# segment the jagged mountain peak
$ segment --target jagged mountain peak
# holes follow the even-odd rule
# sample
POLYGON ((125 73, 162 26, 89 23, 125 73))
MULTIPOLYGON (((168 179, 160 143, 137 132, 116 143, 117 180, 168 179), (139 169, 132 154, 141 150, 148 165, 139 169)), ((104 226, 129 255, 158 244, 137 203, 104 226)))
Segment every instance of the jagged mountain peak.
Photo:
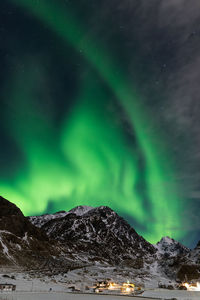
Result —
POLYGON ((13 204, 1 197, 0 200, 0 264, 7 264, 11 263, 18 264, 22 266, 42 266, 46 265, 51 267, 60 265, 61 269, 71 262, 100 263, 125 267, 140 269, 146 272, 147 270, 164 273, 170 278, 176 278, 177 271, 184 265, 196 263, 198 268, 200 262, 199 245, 192 251, 170 237, 164 237, 154 246, 149 243, 142 237, 121 217, 113 210, 106 206, 93 207, 85 206, 78 206, 68 211, 60 211, 53 214, 27 218, 23 216, 22 212, 13 204), (41 228, 37 228, 29 222, 38 223, 41 228))
POLYGON ((138 235, 136 231, 121 217, 113 210, 107 206, 92 207, 86 206, 78 206, 68 212, 63 212, 50 215, 45 215, 33 217, 30 217, 30 221, 35 225, 42 228, 47 234, 51 238, 56 239, 61 241, 72 242, 73 240, 77 240, 86 242, 105 242, 106 238, 111 236, 125 244, 129 245, 132 243, 140 243, 138 242, 146 243, 153 253, 155 252, 153 246, 149 243, 142 237, 138 235))
POLYGON ((107 206, 99 206, 98 207, 94 207, 89 211, 92 213, 99 212, 103 211, 104 212, 112 213, 111 212, 115 213, 115 211, 109 207, 107 206))
POLYGON ((28 218, 33 225, 39 228, 41 228, 43 225, 51 220, 64 217, 68 214, 70 213, 66 211, 60 211, 58 212, 57 212, 53 214, 45 214, 38 216, 32 216, 28 217, 28 218))
POLYGON ((169 237, 170 236, 164 236, 166 237, 162 237, 160 241, 161 242, 163 242, 171 244, 175 242, 175 240, 174 239, 169 237))
POLYGON ((81 216, 93 209, 95 208, 93 207, 83 205, 79 205, 81 206, 78 206, 70 210, 69 209, 69 213, 73 213, 77 215, 77 216, 81 216))
POLYGON ((34 224, 37 227, 41 228, 43 225, 52 220, 62 218, 68 215, 69 214, 74 214, 77 216, 81 216, 93 209, 93 207, 85 206, 81 205, 83 206, 78 206, 68 211, 64 211, 64 210, 51 214, 45 214, 38 216, 30 216, 29 219, 33 225, 34 224))
POLYGON ((82 217, 87 215, 104 214, 112 214, 110 213, 116 214, 112 209, 106 206, 94 207, 93 207, 82 205, 78 206, 77 206, 68 211, 64 211, 64 210, 51 214, 45 214, 38 216, 32 216, 28 217, 32 224, 40 228, 44 225, 50 221, 55 219, 59 219, 65 217, 70 214, 70 215, 73 214, 78 217, 82 217))
POLYGON ((169 256, 185 255, 189 253, 190 251, 190 249, 186 247, 179 242, 168 236, 164 237, 161 238, 161 239, 155 246, 158 251, 159 254, 163 254, 169 256))
POLYGON ((194 249, 190 252, 189 256, 188 256, 190 260, 191 260, 199 265, 200 265, 200 241, 199 241, 194 249))
POLYGON ((199 241, 196 246, 195 249, 200 249, 200 241, 199 241))
POLYGON ((19 237, 23 237, 27 231, 31 236, 37 236, 38 239, 42 240, 47 238, 46 234, 40 231, 32 224, 29 221, 23 214, 19 208, 16 205, 0 196, 0 230, 6 232, 4 231, 9 232, 19 237))
POLYGON ((19 265, 25 267, 29 265, 34 266, 40 266, 42 261, 45 263, 49 260, 52 260, 54 255, 55 257, 60 255, 59 250, 56 243, 52 241, 50 242, 48 237, 45 232, 31 224, 28 218, 24 216, 20 209, 14 204, 10 202, 2 197, 0 197, 0 265, 19 265))
POLYGON ((24 216, 23 215, 20 209, 13 203, 9 201, 1 196, 0 197, 0 217, 4 217, 14 215, 24 216))
POLYGON ((100 259, 107 260, 112 263, 116 263, 128 261, 129 265, 131 263, 135 265, 142 265, 143 260, 153 256, 156 252, 155 248, 142 237, 138 235, 136 231, 121 217, 117 213, 107 206, 101 206, 96 208, 86 207, 77 207, 61 218, 54 218, 45 223, 41 228, 41 229, 45 231, 50 238, 56 240, 73 249, 73 253, 79 253, 79 255, 84 255, 88 256, 92 259, 100 259))

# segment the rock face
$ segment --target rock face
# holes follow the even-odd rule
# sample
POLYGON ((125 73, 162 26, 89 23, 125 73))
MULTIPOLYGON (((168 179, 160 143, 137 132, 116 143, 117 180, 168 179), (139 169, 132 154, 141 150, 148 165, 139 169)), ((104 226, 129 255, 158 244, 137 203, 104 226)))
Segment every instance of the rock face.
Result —
POLYGON ((85 206, 78 206, 74 208, 69 211, 69 213, 72 213, 78 216, 82 216, 83 215, 91 210, 95 209, 93 208, 95 207, 85 206))
POLYGON ((23 216, 22 212, 20 210, 16 205, 12 203, 0 196, 0 218, 7 216, 11 216, 16 215, 23 216))
POLYGON ((189 249, 178 242, 168 237, 164 237, 155 245, 151 245, 142 237, 122 218, 109 207, 101 206, 96 208, 83 206, 79 206, 67 212, 61 211, 54 214, 31 217, 25 217, 19 208, 0 196, 0 265, 17 265, 23 267, 31 268, 52 269, 59 268, 59 272, 69 269, 72 264, 78 266, 86 264, 105 263, 112 265, 142 270, 150 273, 155 271, 156 274, 165 274, 168 278, 182 281, 196 279, 200 278, 200 242, 194 250, 189 249))
POLYGON ((199 265, 200 265, 200 240, 197 245, 190 253, 188 257, 191 261, 199 265))
POLYGON ((82 216, 85 213, 92 209, 93 209, 93 207, 85 206, 78 206, 68 211, 60 211, 53 214, 46 214, 39 216, 33 216, 29 217, 29 219, 33 225, 37 226, 37 227, 41 228, 44 224, 53 219, 56 219, 64 217, 69 214, 72 213, 78 216, 82 216))
POLYGON ((45 260, 49 259, 53 256, 59 256, 58 248, 54 244, 50 242, 48 237, 45 232, 36 227, 26 218, 18 207, 4 198, 0 197, 0 265, 19 265, 24 267, 28 267, 32 266, 36 267, 39 265, 44 264, 45 260))
POLYGON ((195 280, 200 280, 200 242, 198 242, 197 246, 192 250, 189 252, 187 256, 185 256, 184 261, 185 262, 181 264, 179 269, 177 273, 177 279, 183 281, 188 280, 186 281, 195 280))
POLYGON ((163 237, 155 246, 158 251, 158 254, 166 256, 164 257, 166 258, 172 256, 184 256, 189 254, 190 253, 190 249, 186 247, 177 241, 169 237, 163 237))
MULTIPOLYGON (((127 266, 140 269, 150 266, 150 270, 156 266, 155 272, 163 274, 171 279, 179 280, 185 276, 185 271, 189 270, 188 277, 191 278, 192 274, 187 266, 192 264, 192 269, 198 270, 197 262, 200 257, 200 248, 198 247, 192 251, 177 241, 168 237, 164 237, 154 246, 149 243, 136 233, 136 231, 122 218, 116 214, 113 210, 108 207, 101 206, 96 208, 86 207, 77 207, 68 212, 59 212, 55 214, 38 217, 31 217, 31 221, 45 231, 49 238, 60 242, 67 247, 68 251, 72 255, 74 259, 80 259, 87 258, 87 261, 91 262, 95 261, 104 262, 115 265, 127 266)), ((198 272, 195 271, 194 278, 197 277, 198 272)))
POLYGON ((0 197, 0 230, 7 231, 21 238, 27 233, 32 236, 38 239, 43 241, 48 240, 48 238, 44 232, 40 230, 36 227, 26 218, 18 207, 4 198, 0 197))
POLYGON ((58 212, 57 212, 53 214, 46 214, 39 216, 32 216, 28 217, 29 221, 35 226, 39 228, 40 228, 46 223, 51 220, 61 218, 67 215, 69 213, 65 211, 60 211, 58 212))
POLYGON ((161 271, 170 278, 175 279, 173 280, 177 279, 177 273, 182 265, 186 263, 187 259, 187 257, 189 254, 191 250, 180 243, 169 237, 163 237, 155 246, 158 251, 157 250, 158 263, 161 271))
POLYGON ((183 263, 177 273, 177 279, 183 282, 186 281, 198 280, 200 277, 200 265, 190 264, 184 265, 183 263))
POLYGON ((137 234, 135 230, 122 218, 117 215, 113 210, 108 207, 100 206, 102 207, 84 209, 76 208, 61 218, 53 218, 47 222, 41 227, 51 239, 58 240, 72 249, 78 254, 83 254, 88 255, 90 260, 103 260, 113 264, 119 263, 128 264, 132 263, 132 266, 136 268, 142 267, 144 262, 151 260, 155 255, 156 251, 155 247, 149 243, 143 238, 137 234))

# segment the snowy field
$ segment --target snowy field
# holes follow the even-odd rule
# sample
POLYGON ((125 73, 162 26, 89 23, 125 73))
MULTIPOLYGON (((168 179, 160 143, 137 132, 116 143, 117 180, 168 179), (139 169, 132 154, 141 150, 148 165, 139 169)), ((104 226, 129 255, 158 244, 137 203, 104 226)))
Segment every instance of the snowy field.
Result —
MULTIPOLYGON (((14 293, 10 294, 0 295, 0 300, 94 300, 114 300, 118 299, 119 300, 123 300, 130 299, 130 297, 122 296, 111 296, 90 294, 82 295, 75 294, 55 293, 14 293)), ((141 300, 141 297, 134 297, 135 300, 141 300)), ((148 300, 148 297, 144 299, 148 300)))
MULTIPOLYGON (((149 291, 145 291, 143 294, 143 296, 148 297, 150 297, 154 299, 159 298, 164 300, 165 299, 170 299, 174 298, 180 300, 200 300, 200 292, 191 292, 179 290, 172 290, 158 289, 154 289, 156 290, 149 291)), ((142 297, 140 297, 140 300, 141 300, 142 297)))
POLYGON ((160 290, 156 290, 154 291, 144 292, 144 296, 146 295, 146 297, 140 296, 136 297, 119 296, 88 294, 85 295, 81 294, 75 294, 61 293, 63 292, 57 293, 42 293, 33 292, 31 293, 27 292, 19 293, 21 292, 15 293, 5 293, 0 294, 0 300, 94 300, 124 300, 128 299, 127 300, 131 298, 135 300, 140 300, 145 299, 143 300, 162 299, 170 299, 174 298, 180 300, 195 300, 200 299, 200 292, 173 291, 160 290), (149 298, 147 296, 148 294, 149 298))
POLYGON ((173 298, 179 300, 200 300, 200 292, 191 292, 179 290, 174 290, 158 289, 158 280, 162 279, 162 283, 171 284, 167 278, 162 278, 152 274, 151 277, 141 273, 141 270, 138 270, 139 273, 137 277, 136 271, 132 272, 132 270, 127 268, 123 270, 121 269, 117 270, 114 267, 93 266, 85 268, 82 268, 70 271, 65 274, 54 275, 50 276, 45 275, 35 272, 32 274, 21 272, 18 270, 1 269, 0 274, 0 283, 8 283, 16 285, 16 292, 0 292, 0 300, 94 300, 127 300, 131 298, 135 300, 156 299, 160 299, 164 300, 173 298), (108 295, 101 295, 95 294, 90 290, 91 294, 83 294, 86 292, 85 287, 90 286, 97 280, 102 280, 109 277, 116 282, 125 282, 130 279, 134 281, 137 286, 142 286, 143 281, 145 283, 144 292, 142 295, 135 297, 108 295), (72 285, 84 293, 78 294, 69 293, 72 285))

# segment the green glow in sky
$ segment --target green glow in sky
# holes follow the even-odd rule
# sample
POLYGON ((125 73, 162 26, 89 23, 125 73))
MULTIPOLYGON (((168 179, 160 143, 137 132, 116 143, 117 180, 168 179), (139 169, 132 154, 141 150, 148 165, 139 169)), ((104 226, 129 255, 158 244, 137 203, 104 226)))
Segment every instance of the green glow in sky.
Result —
POLYGON ((84 58, 93 69, 84 78, 71 111, 63 121, 59 135, 55 130, 50 116, 40 111, 34 87, 41 84, 42 71, 35 71, 35 65, 25 61, 25 70, 23 74, 16 72, 10 82, 10 93, 7 100, 9 105, 6 118, 10 118, 9 133, 18 144, 25 157, 24 165, 13 176, 13 180, 0 182, 1 194, 17 204, 26 215, 44 213, 47 209, 49 201, 53 202, 56 209, 69 209, 77 205, 89 205, 94 206, 107 205, 120 213, 134 218, 138 224, 143 224, 145 229, 138 232, 151 242, 156 242, 163 236, 170 236, 174 238, 181 238, 184 233, 180 231, 181 221, 177 213, 179 209, 179 196, 174 184, 173 169, 170 162, 170 157, 162 140, 162 135, 153 123, 140 98, 134 91, 127 78, 109 53, 109 49, 104 49, 93 38, 86 35, 82 25, 77 22, 74 16, 62 9, 52 1, 11 0, 16 4, 27 10, 34 16, 49 27, 63 42, 63 46, 70 45, 77 51, 83 53, 84 58), (107 105, 111 99, 107 87, 117 100, 127 117, 136 138, 136 146, 128 140, 122 129, 117 113, 109 112, 107 105), (144 172, 140 170, 140 152, 145 163, 144 172), (143 190, 137 188, 143 183, 143 190), (10 110, 11 105, 15 112, 10 110))

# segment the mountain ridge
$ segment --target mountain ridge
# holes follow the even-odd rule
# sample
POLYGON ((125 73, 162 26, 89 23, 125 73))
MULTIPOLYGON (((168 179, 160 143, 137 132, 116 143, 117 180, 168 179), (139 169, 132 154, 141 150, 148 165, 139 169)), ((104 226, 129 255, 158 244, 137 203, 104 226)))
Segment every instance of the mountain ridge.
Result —
POLYGON ((82 206, 75 207, 69 211, 62 211, 52 214, 46 214, 41 216, 25 217, 19 208, 4 198, 0 197, 0 265, 7 264, 11 264, 18 265, 29 268, 32 266, 45 266, 48 270, 58 269, 61 271, 67 266, 74 265, 103 264, 114 266, 128 267, 141 272, 150 274, 153 272, 158 275, 162 274, 174 280, 185 277, 189 269, 187 266, 193 266, 197 278, 200 261, 200 250, 199 243, 194 250, 189 249, 174 239, 167 237, 163 237, 156 245, 152 245, 136 232, 126 221, 110 208, 105 206, 94 207, 82 206))

